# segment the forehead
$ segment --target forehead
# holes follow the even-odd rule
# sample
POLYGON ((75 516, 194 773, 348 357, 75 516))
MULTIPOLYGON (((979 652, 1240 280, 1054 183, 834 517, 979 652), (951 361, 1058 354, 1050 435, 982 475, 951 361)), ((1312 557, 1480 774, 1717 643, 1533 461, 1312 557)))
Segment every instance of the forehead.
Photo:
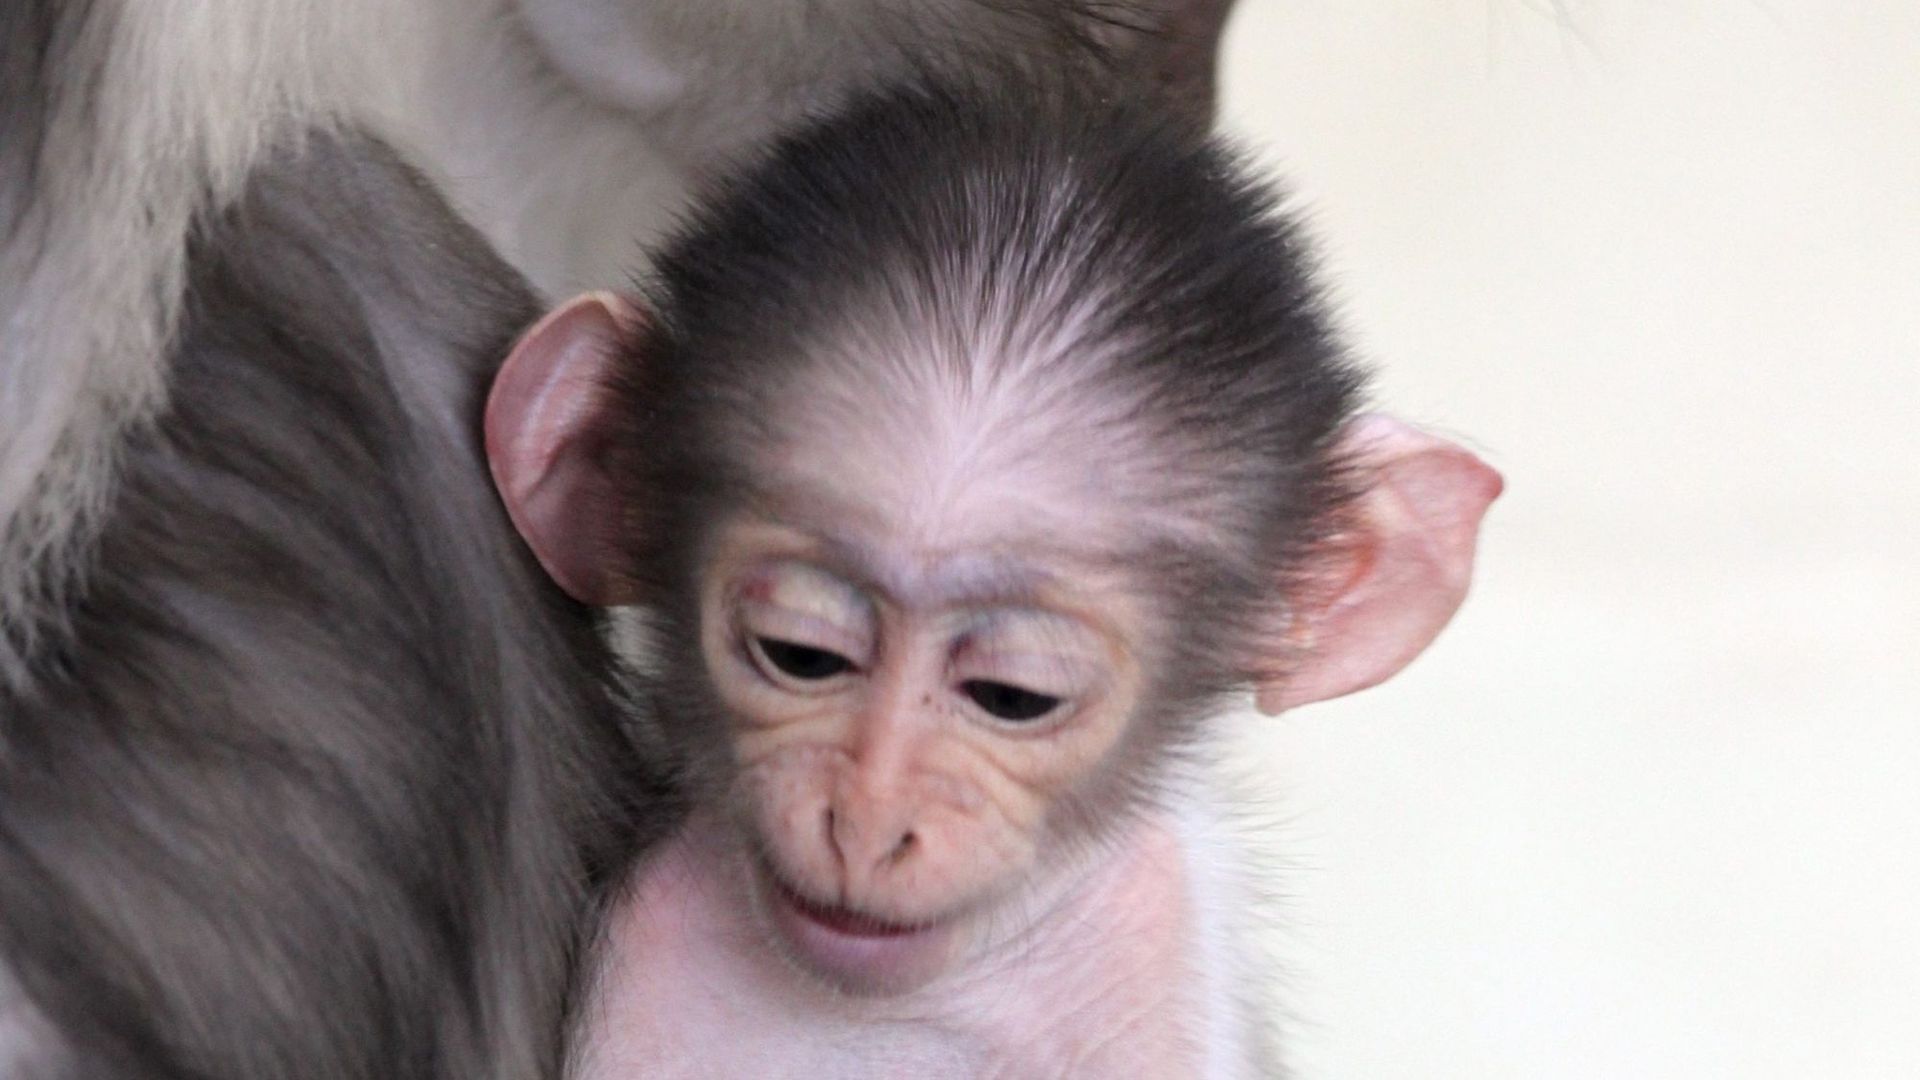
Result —
POLYGON ((1140 430, 1136 406, 1115 380, 1090 377, 1088 367, 1035 364, 1034 358, 968 341, 888 348, 869 341, 860 353, 802 365, 765 422, 749 471, 783 519, 831 528, 876 553, 944 557, 958 569, 1010 562, 1009 555, 1060 550, 1112 553, 1140 547, 1153 526, 1150 475, 1159 456, 1140 430))
POLYGON ((808 485, 796 485, 754 500, 751 511, 732 521, 723 533, 721 560, 748 563, 786 559, 824 566, 847 581, 906 607, 978 607, 1035 605, 1066 610, 1101 602, 1116 592, 1134 592, 1136 562, 1124 553, 1087 544, 1054 543, 1044 534, 1013 528, 974 531, 930 542, 869 506, 808 485))
POLYGON ((1142 531, 1120 498, 1102 497, 1096 482, 1059 462, 1006 453, 1007 447, 978 448, 971 456, 933 445, 901 447, 855 436, 832 441, 802 440, 757 474, 763 478, 752 504, 762 519, 783 526, 794 542, 899 599, 940 602, 997 597, 1013 598, 1092 586, 1125 576, 1137 563, 1142 531))

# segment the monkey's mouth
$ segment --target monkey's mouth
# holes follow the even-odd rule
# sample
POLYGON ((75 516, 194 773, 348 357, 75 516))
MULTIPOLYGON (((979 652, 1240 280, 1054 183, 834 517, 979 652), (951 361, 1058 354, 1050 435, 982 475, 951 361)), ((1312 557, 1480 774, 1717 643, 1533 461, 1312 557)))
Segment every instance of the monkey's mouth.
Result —
POLYGON ((953 938, 951 925, 943 922, 905 922, 890 920, 856 908, 819 902, 802 895, 768 868, 763 869, 769 918, 789 957, 810 972, 847 992, 868 995, 898 993, 921 986, 945 968, 953 938))
POLYGON ((853 908, 823 904, 806 898, 776 877, 773 882, 778 898, 803 917, 834 933, 859 937, 885 938, 911 935, 933 928, 933 923, 902 923, 886 921, 877 916, 853 908))

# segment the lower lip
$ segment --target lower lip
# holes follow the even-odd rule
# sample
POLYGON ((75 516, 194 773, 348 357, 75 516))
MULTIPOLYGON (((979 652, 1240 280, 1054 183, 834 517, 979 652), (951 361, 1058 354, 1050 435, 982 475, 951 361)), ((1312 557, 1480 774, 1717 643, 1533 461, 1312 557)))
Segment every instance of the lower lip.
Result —
POLYGON ((772 914, 775 927, 801 964, 845 990, 858 993, 888 993, 910 989, 927 981, 941 967, 950 935, 942 924, 904 926, 882 923, 844 911, 811 904, 777 881, 771 884, 772 914))

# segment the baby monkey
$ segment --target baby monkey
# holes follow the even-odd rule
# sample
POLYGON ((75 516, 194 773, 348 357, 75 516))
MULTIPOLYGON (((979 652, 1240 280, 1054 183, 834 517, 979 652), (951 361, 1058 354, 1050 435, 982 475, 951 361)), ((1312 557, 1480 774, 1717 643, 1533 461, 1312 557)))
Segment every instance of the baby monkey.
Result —
POLYGON ((638 869, 610 923, 607 961, 587 1007, 576 1070, 585 1077, 1235 1077, 1268 1075, 1236 845, 1192 759, 1205 722, 1249 691, 1268 714, 1370 686, 1405 666, 1438 633, 1465 595, 1479 521, 1501 480, 1465 450, 1355 407, 1362 380, 1335 341, 1299 239, 1267 192, 1217 146, 1146 108, 1055 92, 913 87, 870 96, 786 142, 715 195, 665 250, 639 296, 595 294, 565 304, 522 337, 496 382, 485 417, 489 460, 511 516, 548 573, 582 602, 643 608, 657 641, 659 725, 688 776, 689 821, 638 869))

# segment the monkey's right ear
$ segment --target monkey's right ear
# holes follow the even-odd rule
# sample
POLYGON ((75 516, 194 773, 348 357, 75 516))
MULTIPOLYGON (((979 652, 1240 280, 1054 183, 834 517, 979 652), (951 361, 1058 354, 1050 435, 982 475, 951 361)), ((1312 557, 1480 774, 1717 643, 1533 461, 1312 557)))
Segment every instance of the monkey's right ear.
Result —
POLYGON ((619 567, 618 525, 620 516, 616 490, 604 464, 610 431, 604 411, 603 389, 606 370, 618 357, 624 332, 644 318, 634 305, 612 293, 598 292, 573 298, 541 319, 518 340, 496 377, 485 407, 485 446, 493 478, 512 521, 545 570, 564 591, 584 603, 605 607, 634 601, 619 567))
POLYGON ((1483 514, 1502 490, 1501 476, 1468 450, 1382 415, 1355 420, 1343 435, 1341 453, 1368 477, 1366 488, 1354 505, 1348 532, 1321 554, 1313 575, 1319 579, 1290 616, 1281 648, 1298 656, 1292 670, 1258 688, 1255 705, 1268 714, 1365 689, 1393 675, 1422 652, 1442 630, 1465 598, 1483 514))

